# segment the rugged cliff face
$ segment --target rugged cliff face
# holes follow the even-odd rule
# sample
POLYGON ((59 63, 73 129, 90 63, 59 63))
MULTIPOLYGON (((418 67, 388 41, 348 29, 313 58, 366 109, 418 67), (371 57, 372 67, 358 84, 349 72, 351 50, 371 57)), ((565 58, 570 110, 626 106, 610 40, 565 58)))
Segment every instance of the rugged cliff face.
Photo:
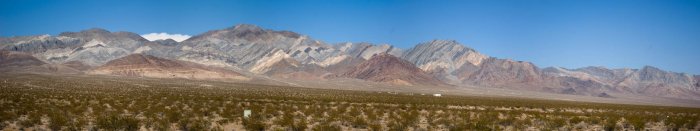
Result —
POLYGON ((378 82, 382 82, 394 84, 399 85, 446 85, 420 69, 416 67, 411 63, 407 61, 391 55, 385 53, 381 54, 378 54, 372 57, 368 60, 363 62, 356 66, 352 69, 338 76, 341 77, 346 77, 378 82))
POLYGON ((485 59, 475 72, 463 78, 464 81, 468 83, 474 83, 488 85, 503 85, 507 84, 530 83, 537 83, 542 81, 539 69, 531 63, 527 62, 507 60, 492 58, 488 58, 490 59, 485 59))
POLYGON ((543 79, 540 69, 532 63, 502 59, 493 58, 479 53, 473 49, 467 47, 454 41, 440 40, 435 40, 428 42, 419 44, 403 53, 402 58, 407 60, 415 64, 421 69, 432 74, 438 78, 449 83, 457 85, 467 84, 472 85, 494 86, 505 87, 525 87, 536 86, 541 87, 549 84, 542 83, 543 79))
POLYGON ((401 51, 392 46, 386 45, 377 46, 364 43, 357 44, 347 43, 336 45, 330 45, 293 32, 285 31, 276 31, 264 29, 253 25, 246 25, 244 24, 225 29, 210 31, 201 35, 196 36, 180 43, 177 49, 176 59, 185 61, 189 61, 207 65, 238 68, 256 74, 261 74, 285 78, 312 79, 322 79, 324 75, 342 70, 337 67, 348 67, 346 66, 334 66, 340 63, 357 63, 357 60, 365 60, 374 54, 390 52, 396 53, 401 51))
POLYGON ((276 31, 268 30, 252 25, 237 25, 237 26, 225 29, 212 31, 196 36, 184 41, 178 47, 182 53, 176 57, 180 60, 196 62, 201 64, 218 66, 223 67, 230 66, 239 67, 246 70, 249 70, 254 73, 263 74, 267 73, 269 67, 285 59, 289 58, 302 63, 308 63, 312 61, 325 59, 326 54, 331 52, 330 46, 302 35, 287 31, 276 31))
POLYGON ((599 84, 610 92, 616 92, 642 94, 654 96, 675 97, 698 98, 697 93, 698 95, 699 88, 694 85, 697 81, 692 76, 687 74, 664 71, 654 67, 646 66, 641 69, 609 69, 602 67, 587 67, 576 69, 566 69, 554 67, 545 69, 545 73, 551 76, 568 77, 574 78, 582 80, 587 80, 599 84))
POLYGON ((181 42, 166 40, 149 41, 136 34, 127 32, 111 32, 98 28, 74 32, 66 32, 54 37, 47 35, 0 38, 0 49, 16 53, 5 53, 1 62, 6 67, 12 65, 42 65, 34 67, 38 70, 58 70, 65 69, 74 72, 90 71, 91 73, 161 77, 191 78, 202 79, 209 77, 191 74, 209 74, 218 78, 238 77, 243 75, 228 71, 233 70, 248 74, 287 79, 318 80, 346 77, 372 81, 409 85, 433 85, 478 86, 542 91, 559 93, 600 96, 609 96, 606 92, 637 94, 665 97, 700 99, 700 77, 681 73, 670 72, 649 66, 638 69, 610 69, 602 67, 587 67, 576 69, 568 69, 556 67, 539 68, 534 63, 490 57, 455 41, 447 40, 434 40, 418 44, 414 47, 405 50, 386 44, 377 45, 369 43, 347 43, 328 44, 294 32, 264 29, 254 25, 241 24, 229 28, 209 31, 181 42), (117 64, 130 61, 147 63, 135 63, 117 64), (118 58, 124 59, 107 64, 118 58), (144 54, 135 56, 130 54, 144 54))
POLYGON ((685 97, 696 98, 698 90, 693 84, 693 76, 677 73, 668 72, 649 66, 639 69, 609 69, 602 67, 587 67, 573 70, 554 67, 541 69, 530 62, 517 61, 488 57, 477 52, 454 41, 435 40, 419 44, 403 53, 402 58, 411 62, 423 70, 430 73, 443 81, 457 85, 476 85, 519 89, 536 90, 569 94, 598 95, 608 92, 618 92, 649 95, 653 96, 676 97, 681 96, 685 97))
POLYGON ((670 97, 679 97, 677 96, 700 98, 698 95, 699 88, 698 88, 693 85, 694 81, 693 77, 687 74, 670 72, 664 71, 654 67, 646 66, 641 69, 636 71, 627 77, 617 84, 618 89, 625 91, 641 93, 650 95, 670 97))
POLYGON ((435 40, 428 42, 419 44, 403 53, 402 58, 413 63, 423 70, 435 74, 441 79, 447 82, 455 84, 460 84, 465 76, 462 72, 470 72, 471 68, 481 66, 483 60, 484 60, 490 57, 481 54, 470 48, 463 46, 455 41, 439 40, 435 40))
POLYGON ((78 61, 91 66, 98 66, 103 64, 108 61, 128 55, 135 49, 141 46, 147 40, 134 33, 126 32, 110 32, 103 29, 96 28, 77 32, 65 32, 56 37, 46 35, 30 37, 23 37, 9 38, 6 40, 1 41, 4 46, 1 48, 7 50, 31 53, 39 59, 54 63, 62 63, 72 61, 78 61))
POLYGON ((140 46, 145 42, 149 41, 137 34, 129 32, 110 32, 106 30, 98 28, 94 28, 92 29, 85 30, 78 32, 64 32, 58 35, 60 36, 74 38, 83 40, 83 42, 90 41, 94 40, 102 42, 104 45, 116 47, 123 48, 127 50, 132 50, 140 46))

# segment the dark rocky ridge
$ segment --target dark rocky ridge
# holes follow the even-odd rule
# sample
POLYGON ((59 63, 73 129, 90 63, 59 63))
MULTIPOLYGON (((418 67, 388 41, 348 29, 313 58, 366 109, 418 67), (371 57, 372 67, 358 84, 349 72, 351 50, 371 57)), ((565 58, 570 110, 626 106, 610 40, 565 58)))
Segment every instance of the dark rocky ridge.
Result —
POLYGON ((416 67, 411 63, 407 61, 391 55, 385 53, 374 55, 371 59, 361 63, 343 74, 339 75, 339 77, 346 77, 378 82, 383 82, 395 84, 400 85, 446 85, 420 69, 416 67))

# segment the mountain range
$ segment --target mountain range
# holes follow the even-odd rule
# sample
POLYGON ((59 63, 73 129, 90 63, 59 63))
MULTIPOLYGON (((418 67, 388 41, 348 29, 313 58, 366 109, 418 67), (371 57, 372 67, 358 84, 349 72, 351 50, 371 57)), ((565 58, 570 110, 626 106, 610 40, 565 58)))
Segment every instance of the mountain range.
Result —
POLYGON ((539 67, 530 62, 502 59, 486 55, 453 40, 433 40, 420 43, 410 49, 400 49, 388 44, 354 43, 349 42, 330 44, 295 32, 271 30, 248 24, 241 24, 229 28, 209 31, 180 42, 169 39, 150 41, 132 32, 112 32, 102 29, 96 28, 75 32, 65 32, 55 36, 43 35, 0 38, 0 72, 30 72, 149 77, 162 78, 207 79, 243 81, 257 79, 291 80, 329 82, 336 79, 355 79, 365 82, 380 83, 390 85, 409 86, 429 88, 437 86, 458 88, 466 86, 477 86, 487 88, 499 88, 602 97, 616 97, 610 94, 629 94, 660 97, 700 100, 700 76, 666 71, 646 65, 640 69, 611 69, 593 66, 575 69, 569 69, 558 67, 539 67))

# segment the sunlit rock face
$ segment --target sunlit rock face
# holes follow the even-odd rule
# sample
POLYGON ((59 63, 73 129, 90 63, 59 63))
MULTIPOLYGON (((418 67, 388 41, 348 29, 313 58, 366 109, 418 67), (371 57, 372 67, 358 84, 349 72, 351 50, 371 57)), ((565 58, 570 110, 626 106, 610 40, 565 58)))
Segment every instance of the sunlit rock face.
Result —
POLYGON ((107 62, 106 64, 96 68, 96 69, 89 71, 90 74, 98 74, 111 75, 143 77, 166 78, 177 78, 200 79, 226 79, 243 80, 248 79, 241 74, 233 71, 220 68, 206 66, 194 63, 174 60, 170 60, 147 55, 136 54, 132 54, 127 56, 107 62))
POLYGON ((79 61, 91 66, 98 66, 103 64, 108 61, 128 55, 134 50, 141 46, 147 40, 134 33, 126 32, 110 32, 103 29, 95 28, 93 29, 85 30, 78 32, 65 32, 56 37, 46 35, 29 37, 22 37, 8 38, 2 41, 3 49, 7 50, 31 53, 38 58, 53 63, 62 63, 72 61, 79 61))
MULTIPOLYGON (((54 71, 63 69, 67 72, 101 72, 95 67, 100 67, 102 74, 112 74, 105 65, 109 62, 121 58, 131 58, 133 54, 141 54, 146 58, 153 57, 158 60, 202 66, 248 74, 287 79, 320 80, 342 78, 349 78, 404 85, 476 86, 517 89, 584 95, 613 97, 610 92, 690 99, 700 99, 700 76, 666 71, 649 66, 638 69, 610 69, 603 67, 586 67, 575 69, 556 67, 541 68, 530 62, 490 57, 453 40, 435 40, 419 43, 412 48, 400 49, 388 44, 357 43, 349 42, 329 44, 295 32, 264 29, 255 25, 241 24, 228 28, 209 31, 180 42, 170 39, 149 41, 134 33, 126 32, 112 32, 102 29, 96 28, 75 32, 64 32, 57 36, 43 35, 0 38, 0 49, 14 53, 5 53, 7 60, 1 62, 7 65, 25 63, 37 68, 32 69, 54 71), (392 73, 416 76, 406 78, 392 73), (362 75, 347 72, 368 72, 362 75), (382 59, 373 60, 379 53, 382 59), (359 67, 373 67, 365 70, 359 67)), ((150 68, 142 75, 165 76, 169 71, 157 72, 162 68, 150 68)), ((212 72, 204 69, 193 68, 196 72, 212 72)))
POLYGON ((646 66, 641 69, 609 69, 602 67, 587 67, 576 69, 567 69, 551 67, 544 70, 546 74, 551 76, 570 77, 578 79, 597 83, 606 88, 611 92, 616 92, 642 94, 654 96, 673 97, 681 97, 685 98, 698 99, 700 89, 697 85, 698 80, 692 76, 687 74, 664 71, 654 67, 646 66))
POLYGON ((463 78, 460 72, 460 68, 477 67, 481 65, 482 61, 488 58, 488 56, 480 54, 473 49, 467 47, 454 41, 446 40, 434 40, 432 41, 419 44, 414 47, 407 50, 402 54, 401 58, 408 60, 423 70, 434 74, 438 74, 437 76, 446 81, 455 84, 459 84, 463 78))
POLYGON ((312 39, 307 36, 288 31, 278 31, 263 29, 254 25, 241 24, 227 29, 210 31, 193 37, 180 43, 177 48, 179 50, 176 59, 214 66, 238 68, 244 70, 257 74, 264 74, 285 77, 284 74, 293 74, 298 73, 307 74, 306 77, 312 77, 323 78, 319 76, 335 71, 327 68, 340 63, 348 63, 342 61, 352 61, 351 59, 361 58, 365 60, 374 54, 390 52, 399 54, 400 50, 388 45, 374 45, 366 43, 352 44, 354 43, 346 43, 335 45, 330 45, 320 41, 312 39))

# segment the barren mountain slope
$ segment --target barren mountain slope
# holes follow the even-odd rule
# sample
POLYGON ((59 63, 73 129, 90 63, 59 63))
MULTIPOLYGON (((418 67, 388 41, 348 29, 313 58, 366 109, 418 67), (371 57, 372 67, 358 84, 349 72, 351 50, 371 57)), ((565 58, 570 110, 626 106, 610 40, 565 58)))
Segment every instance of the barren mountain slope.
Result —
MULTIPOLYGON (((69 72, 81 72, 94 67, 102 66, 109 61, 132 54, 150 55, 179 63, 186 61, 197 64, 204 69, 224 68, 242 73, 249 77, 273 78, 303 80, 310 80, 316 82, 330 82, 323 79, 345 75, 370 59, 376 54, 386 53, 407 61, 422 72, 416 78, 400 79, 396 76, 385 76, 381 73, 370 81, 383 81, 392 80, 396 83, 407 83, 412 85, 424 80, 429 81, 433 79, 452 85, 463 86, 479 86, 493 88, 502 88, 597 96, 617 93, 689 99, 700 99, 700 84, 697 76, 666 71, 652 67, 646 67, 639 69, 610 69, 602 67, 587 67, 576 69, 569 69, 554 67, 542 69, 529 62, 490 57, 453 40, 434 40, 418 44, 412 48, 405 50, 386 44, 376 45, 365 42, 329 44, 295 32, 265 29, 254 25, 241 24, 228 28, 209 31, 181 42, 170 40, 147 41, 135 33, 123 32, 112 32, 102 29, 96 28, 75 32, 65 32, 57 36, 43 35, 0 38, 0 50, 23 52, 39 61, 47 63, 42 65, 15 71, 61 72, 65 69, 69 72)), ((121 70, 141 75, 145 72, 161 71, 159 75, 173 77, 168 70, 181 68, 156 66, 145 68, 149 70, 121 70)), ((181 70, 178 77, 191 78, 194 75, 184 75, 181 70)), ((401 69, 409 69, 408 64, 402 64, 401 69)), ((0 61, 0 63, 15 63, 11 61, 0 61)), ((110 71, 103 74, 115 74, 110 71)), ((428 81, 427 85, 435 84, 428 81)))
POLYGON ((189 62, 178 61, 165 59, 147 55, 133 54, 121 58, 110 61, 106 64, 90 71, 89 74, 101 74, 125 76, 153 77, 156 78, 179 78, 202 79, 230 79, 243 80, 247 78, 236 72, 220 68, 210 67, 189 62))
POLYGON ((370 59, 361 63, 348 71, 340 75, 339 77, 347 77, 378 82, 382 82, 400 85, 447 85, 434 78, 425 72, 421 70, 414 65, 407 61, 391 55, 384 53, 373 56, 370 59))
POLYGON ((18 52, 12 51, 0 51, 0 67, 11 67, 32 66, 36 66, 46 64, 46 63, 34 57, 27 53, 18 52))

